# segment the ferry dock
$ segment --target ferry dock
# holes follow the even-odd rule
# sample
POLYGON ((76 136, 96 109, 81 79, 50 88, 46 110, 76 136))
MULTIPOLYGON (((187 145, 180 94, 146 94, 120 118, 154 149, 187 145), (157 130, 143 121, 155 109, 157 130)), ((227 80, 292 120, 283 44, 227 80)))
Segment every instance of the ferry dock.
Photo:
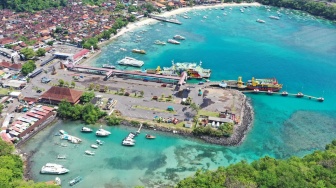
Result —
POLYGON ((317 97, 309 95, 304 95, 303 93, 299 93, 301 92, 294 94, 296 93, 291 93, 277 92, 261 91, 246 90, 242 90, 243 93, 252 93, 256 94, 260 93, 264 93, 268 95, 280 95, 284 97, 289 96, 293 96, 297 98, 304 98, 318 100, 316 101, 323 102, 324 100, 324 98, 322 97, 317 97))
POLYGON ((165 17, 153 15, 151 14, 149 14, 149 17, 157 20, 167 22, 176 24, 180 25, 183 23, 179 21, 180 20, 174 19, 170 19, 165 17))

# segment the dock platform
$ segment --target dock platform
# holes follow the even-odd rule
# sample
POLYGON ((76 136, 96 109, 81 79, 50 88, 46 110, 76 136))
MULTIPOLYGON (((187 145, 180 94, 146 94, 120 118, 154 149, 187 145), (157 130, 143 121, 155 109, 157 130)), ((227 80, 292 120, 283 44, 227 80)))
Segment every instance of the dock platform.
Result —
POLYGON ((176 24, 180 25, 183 23, 181 22, 180 21, 176 19, 172 19, 160 16, 158 16, 150 14, 149 17, 157 20, 167 22, 176 24))
POLYGON ((299 98, 305 98, 317 100, 317 101, 322 102, 324 101, 324 98, 322 97, 317 97, 309 95, 305 95, 301 93, 303 95, 298 95, 299 93, 296 94, 292 93, 286 93, 284 96, 283 92, 274 92, 270 93, 267 91, 257 91, 257 92, 253 90, 244 90, 241 92, 246 93, 253 93, 257 94, 260 93, 264 93, 270 95, 280 95, 284 97, 289 96, 293 96, 299 98))

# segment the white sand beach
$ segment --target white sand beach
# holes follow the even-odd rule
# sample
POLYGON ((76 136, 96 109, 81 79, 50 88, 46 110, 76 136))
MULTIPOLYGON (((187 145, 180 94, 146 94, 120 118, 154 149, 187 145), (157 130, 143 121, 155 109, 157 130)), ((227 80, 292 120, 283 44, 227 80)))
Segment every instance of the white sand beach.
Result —
MULTIPOLYGON (((213 8, 229 7, 240 6, 259 6, 262 4, 256 3, 239 3, 241 4, 233 3, 224 3, 220 4, 210 5, 205 6, 205 5, 190 7, 186 7, 172 10, 172 11, 162 13, 157 16, 169 17, 178 14, 182 14, 182 13, 194 10, 199 10, 213 8)), ((127 32, 131 31, 139 27, 146 25, 157 23, 159 21, 149 18, 145 18, 141 20, 133 23, 128 24, 127 27, 122 28, 117 34, 112 37, 111 36, 111 40, 115 39, 127 32)))

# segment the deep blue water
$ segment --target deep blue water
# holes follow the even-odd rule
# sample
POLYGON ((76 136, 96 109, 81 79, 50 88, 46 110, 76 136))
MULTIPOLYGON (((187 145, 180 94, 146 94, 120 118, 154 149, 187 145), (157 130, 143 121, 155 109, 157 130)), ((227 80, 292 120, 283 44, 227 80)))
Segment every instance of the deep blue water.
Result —
MULTIPOLYGON (((81 166, 75 163, 67 163, 73 171, 80 172, 88 181, 85 185, 89 186, 91 182, 95 182, 98 188, 107 185, 130 187, 136 185, 172 184, 180 179, 193 174, 197 168, 210 169, 215 169, 219 166, 225 166, 243 160, 252 161, 266 155, 278 158, 287 158, 291 156, 302 156, 318 149, 323 149, 325 145, 335 139, 336 121, 336 78, 336 24, 301 12, 285 9, 281 10, 282 16, 280 20, 272 20, 267 17, 276 14, 277 8, 272 8, 269 13, 264 7, 251 7, 241 13, 238 7, 222 10, 191 11, 186 14, 192 19, 187 19, 177 16, 184 24, 176 25, 165 23, 160 23, 140 28, 131 33, 124 34, 114 42, 103 48, 102 54, 90 64, 98 67, 106 63, 114 64, 125 56, 131 56, 145 61, 144 68, 151 68, 171 66, 171 61, 179 62, 190 61, 196 62, 203 61, 203 68, 212 68, 212 74, 210 80, 236 79, 241 75, 245 82, 253 77, 260 78, 276 77, 288 92, 295 93, 301 91, 305 94, 326 98, 323 103, 307 99, 291 97, 269 96, 261 94, 256 95, 250 94, 255 112, 254 124, 243 144, 236 147, 226 147, 214 146, 177 137, 173 137, 162 134, 157 142, 138 144, 133 152, 125 154, 128 150, 118 144, 111 146, 110 150, 101 148, 103 154, 92 159, 93 169, 100 170, 99 174, 86 172, 81 166), (179 45, 156 46, 152 43, 156 40, 165 40, 172 38, 176 33, 188 38, 179 45), (147 51, 147 55, 132 54, 132 48, 140 48, 147 51), (123 153, 122 157, 109 159, 107 152, 116 153, 123 153), (265 24, 256 23, 257 18, 265 20, 265 24), (94 181, 94 177, 101 177, 102 181, 94 181), (137 38, 141 38, 141 42, 134 42, 137 38), (124 48, 129 51, 119 51, 124 48), (207 19, 202 18, 206 15, 207 19)), ((114 132, 111 139, 112 143, 119 139, 120 135, 128 134, 126 128, 119 127, 110 129, 114 132)), ((45 138, 40 151, 34 156, 35 162, 55 141, 49 141, 45 138)), ((78 134, 78 129, 70 125, 78 123, 67 123, 59 126, 72 134, 78 134)), ((33 149, 36 145, 37 138, 27 146, 27 150, 33 149)), ((48 178, 37 173, 34 178, 40 181, 48 178)), ((36 172, 45 161, 33 166, 36 172)), ((75 174, 67 174, 64 179, 69 180, 75 174)), ((41 138, 47 137, 48 132, 40 134, 41 138)), ((95 136, 88 137, 88 142, 93 141, 95 136)), ((83 159, 75 155, 75 159, 70 160, 83 159)))

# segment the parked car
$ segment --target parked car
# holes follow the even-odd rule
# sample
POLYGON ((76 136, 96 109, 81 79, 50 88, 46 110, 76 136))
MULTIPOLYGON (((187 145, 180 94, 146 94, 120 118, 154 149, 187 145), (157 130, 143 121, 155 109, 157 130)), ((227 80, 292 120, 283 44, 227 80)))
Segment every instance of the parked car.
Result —
POLYGON ((39 93, 43 92, 40 90, 35 91, 38 93, 39 93))

